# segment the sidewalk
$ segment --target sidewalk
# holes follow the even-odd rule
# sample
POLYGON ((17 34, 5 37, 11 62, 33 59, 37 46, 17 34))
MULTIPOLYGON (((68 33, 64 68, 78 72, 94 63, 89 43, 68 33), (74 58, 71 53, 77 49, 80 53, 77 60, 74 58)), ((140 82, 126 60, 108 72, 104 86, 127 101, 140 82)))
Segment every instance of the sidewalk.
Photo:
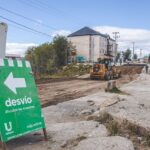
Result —
POLYGON ((150 133, 150 75, 148 74, 142 73, 138 78, 138 79, 124 86, 120 89, 124 92, 128 93, 128 95, 121 95, 119 96, 120 102, 115 105, 112 106, 107 109, 108 112, 115 117, 116 117, 121 120, 125 119, 126 120, 140 127, 145 129, 145 132, 150 133))

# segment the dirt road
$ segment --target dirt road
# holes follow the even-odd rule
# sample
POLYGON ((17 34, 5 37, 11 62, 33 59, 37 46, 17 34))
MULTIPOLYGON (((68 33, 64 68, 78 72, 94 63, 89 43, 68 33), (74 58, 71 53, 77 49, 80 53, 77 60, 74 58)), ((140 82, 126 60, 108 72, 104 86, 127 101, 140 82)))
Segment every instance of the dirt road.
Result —
POLYGON ((77 80, 77 79, 75 80, 67 81, 55 82, 44 84, 40 84, 38 85, 38 89, 42 106, 50 105, 53 104, 57 104, 57 103, 73 99, 88 95, 89 93, 93 93, 96 92, 105 86, 106 82, 102 81, 98 81, 84 80, 77 80))
MULTIPOLYGON (((85 96, 96 93, 97 92, 101 90, 105 90, 107 83, 106 81, 94 80, 86 79, 77 79, 73 78, 73 79, 70 78, 66 79, 68 78, 63 79, 59 78, 60 79, 49 79, 42 81, 36 83, 38 83, 37 86, 41 102, 42 107, 43 107, 56 104, 61 102, 71 100, 85 96), (41 83, 43 84, 38 84, 41 83)), ((118 67, 121 71, 122 73, 122 77, 116 81, 119 86, 126 83, 130 82, 138 77, 138 74, 140 74, 142 70, 143 66, 121 66, 123 67, 118 67)))
MULTIPOLYGON (((41 84, 39 84, 37 85, 40 98, 42 107, 48 106, 50 105, 59 103, 65 101, 70 100, 81 97, 96 93, 97 92, 106 88, 107 83, 106 81, 94 80, 86 80, 76 79, 70 80, 69 78, 69 81, 50 82, 49 83, 41 84)), ((121 78, 117 80, 118 85, 127 83, 133 80, 137 75, 134 75, 134 77, 132 76, 126 75, 121 78)))

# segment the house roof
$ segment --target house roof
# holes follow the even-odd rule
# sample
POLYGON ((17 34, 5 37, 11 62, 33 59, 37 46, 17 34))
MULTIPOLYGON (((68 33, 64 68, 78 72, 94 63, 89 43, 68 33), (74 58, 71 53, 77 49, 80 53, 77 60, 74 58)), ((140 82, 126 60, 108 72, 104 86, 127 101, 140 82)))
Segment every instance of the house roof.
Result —
POLYGON ((101 33, 94 30, 88 27, 85 27, 67 36, 70 37, 80 36, 91 35, 99 35, 103 37, 107 38, 108 35, 102 34, 101 33))

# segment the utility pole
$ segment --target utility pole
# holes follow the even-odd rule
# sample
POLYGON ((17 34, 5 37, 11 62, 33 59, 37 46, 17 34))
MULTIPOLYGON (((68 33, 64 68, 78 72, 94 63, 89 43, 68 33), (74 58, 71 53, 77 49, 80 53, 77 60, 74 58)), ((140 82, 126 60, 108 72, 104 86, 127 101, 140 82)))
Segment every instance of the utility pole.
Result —
POLYGON ((90 34, 89 39, 89 62, 92 63, 92 36, 90 34))
POLYGON ((113 32, 114 38, 116 43, 115 44, 115 54, 114 52, 115 56, 113 57, 115 57, 114 61, 116 64, 116 60, 117 50, 117 42, 118 38, 120 38, 119 34, 121 33, 118 32, 113 32))
POLYGON ((134 54, 135 46, 135 42, 132 42, 133 46, 133 61, 134 59, 134 54))
POLYGON ((117 39, 120 38, 119 34, 121 33, 117 32, 113 32, 115 41, 117 42, 117 39))
POLYGON ((95 45, 94 41, 94 37, 92 37, 92 62, 94 65, 94 49, 95 45))
POLYGON ((140 49, 140 60, 142 60, 142 49, 140 49))

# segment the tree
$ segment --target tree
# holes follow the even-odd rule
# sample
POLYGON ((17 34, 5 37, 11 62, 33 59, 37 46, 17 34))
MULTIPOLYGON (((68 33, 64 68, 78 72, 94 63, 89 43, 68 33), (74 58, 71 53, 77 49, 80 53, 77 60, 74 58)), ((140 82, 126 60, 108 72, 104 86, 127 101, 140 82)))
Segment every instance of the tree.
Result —
POLYGON ((74 50, 74 48, 70 42, 68 42, 66 37, 60 36, 58 36, 54 38, 53 42, 49 43, 45 43, 35 47, 29 47, 25 55, 26 59, 30 61, 34 72, 37 75, 39 75, 47 73, 53 73, 57 71, 59 67, 66 65, 68 62, 68 58, 70 55, 72 50, 74 50))
POLYGON ((35 63, 36 61, 36 65, 38 68, 38 72, 43 73, 45 73, 49 71, 48 69, 47 71, 47 64, 50 59, 53 60, 54 58, 54 52, 53 45, 50 43, 45 43, 39 46, 35 49, 35 54, 36 58, 34 59, 36 59, 35 63))
POLYGON ((46 68, 47 69, 49 73, 54 73, 56 68, 55 69, 55 64, 53 59, 50 59, 47 61, 46 68))
POLYGON ((136 60, 137 60, 138 56, 139 55, 135 54, 134 55, 133 59, 136 60))
POLYGON ((70 42, 68 42, 66 37, 62 36, 56 36, 53 41, 53 46, 55 53, 55 62, 57 67, 61 67, 62 66, 67 65, 68 61, 68 56, 69 58, 70 53, 73 49, 74 48, 70 42))
POLYGON ((120 58, 120 54, 121 55, 119 51, 116 56, 116 61, 117 63, 120 58))
POLYGON ((33 71, 35 72, 36 68, 34 67, 36 67, 35 62, 35 55, 34 50, 35 52, 36 47, 29 47, 26 52, 25 55, 26 60, 30 61, 33 71))
POLYGON ((26 52, 25 55, 26 60, 29 60, 30 62, 30 63, 34 61, 34 50, 37 48, 35 47, 29 47, 26 52))
POLYGON ((131 51, 132 50, 128 49, 123 53, 124 59, 124 61, 129 60, 131 60, 131 51))
MULTIPOLYGON (((26 57, 25 55, 26 59, 28 59, 31 63, 32 67, 35 74, 39 74, 46 73, 52 70, 52 68, 50 70, 50 65, 49 67, 47 66, 50 62, 51 59, 51 62, 55 61, 54 60, 54 52, 53 45, 50 43, 45 43, 41 45, 40 46, 28 48, 28 49, 26 53, 26 57)), ((51 66, 52 66, 52 62, 51 64, 51 66)))

